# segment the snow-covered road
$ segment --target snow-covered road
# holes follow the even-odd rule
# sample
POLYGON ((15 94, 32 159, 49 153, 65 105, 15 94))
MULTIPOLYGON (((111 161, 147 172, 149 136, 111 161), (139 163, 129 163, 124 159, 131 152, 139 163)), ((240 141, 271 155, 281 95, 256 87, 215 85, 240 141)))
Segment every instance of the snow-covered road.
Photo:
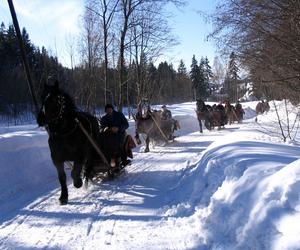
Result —
MULTIPOLYGON (((69 187, 69 204, 61 207, 58 202, 60 191, 56 173, 50 159, 46 133, 34 126, 27 126, 22 128, 3 131, 0 135, 1 189, 0 202, 0 249, 163 249, 251 249, 273 249, 287 241, 292 246, 300 246, 299 240, 292 237, 291 231, 282 225, 281 236, 278 232, 280 226, 275 219, 283 212, 299 221, 300 198, 299 200, 300 178, 299 147, 295 145, 285 145, 259 129, 259 125, 253 123, 253 115, 242 124, 236 124, 229 126, 224 130, 209 132, 206 129, 202 135, 198 132, 198 124, 193 112, 194 104, 187 103, 172 107, 182 126, 174 143, 164 146, 155 146, 150 153, 143 153, 143 147, 136 148, 132 165, 128 166, 123 174, 114 180, 90 185, 87 189, 75 189, 72 185, 68 169, 69 187), (256 204, 255 199, 264 192, 271 178, 274 178, 274 192, 269 190, 268 197, 256 204), (253 217, 257 209, 264 206, 264 213, 256 223, 253 217), (285 178, 284 183, 280 183, 280 177, 275 180, 276 174, 285 178), (294 164, 295 168, 287 167, 281 176, 282 168, 294 164), (289 208, 282 200, 289 193, 285 201, 289 201, 289 208), (285 188, 275 187, 275 181, 285 188), (270 212, 265 208, 272 203, 270 212), (241 239, 247 236, 251 241, 241 239), (260 234, 262 238, 255 239, 260 234)), ((300 233, 300 227, 294 226, 293 233, 300 233)), ((129 132, 133 133, 133 123, 129 132)))

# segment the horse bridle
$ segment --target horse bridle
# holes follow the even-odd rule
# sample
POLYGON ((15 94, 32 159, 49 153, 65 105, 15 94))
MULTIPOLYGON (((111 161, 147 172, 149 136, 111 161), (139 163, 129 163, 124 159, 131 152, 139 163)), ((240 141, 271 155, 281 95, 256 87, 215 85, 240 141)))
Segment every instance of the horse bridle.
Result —
MULTIPOLYGON (((63 116, 63 114, 65 110, 65 97, 62 95, 58 95, 58 103, 60 106, 59 111, 56 116, 55 116, 49 120, 47 120, 47 123, 57 123, 63 116)), ((44 115, 46 113, 45 110, 45 103, 47 100, 51 95, 51 93, 49 93, 45 98, 42 104, 41 111, 43 111, 44 115)))
POLYGON ((148 106, 142 106, 139 112, 140 112, 142 120, 143 119, 149 119, 151 116, 151 111, 148 106))

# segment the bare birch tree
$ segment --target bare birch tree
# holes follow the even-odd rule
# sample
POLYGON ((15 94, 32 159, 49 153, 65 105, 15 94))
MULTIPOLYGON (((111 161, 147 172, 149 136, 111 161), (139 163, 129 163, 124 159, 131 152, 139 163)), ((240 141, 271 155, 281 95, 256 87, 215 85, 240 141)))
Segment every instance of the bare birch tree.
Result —
MULTIPOLYGON (((215 29, 211 36, 217 41, 224 52, 234 51, 250 74, 252 80, 257 93, 269 99, 287 99, 295 104, 300 102, 300 0, 250 0, 246 1, 242 0, 228 0, 221 3, 212 17, 215 29)), ((278 112, 276 105, 274 105, 282 135, 283 141, 291 137, 291 124, 288 112, 286 108, 287 134, 283 133, 282 120, 278 112)))
MULTIPOLYGON (((126 59, 125 52, 131 42, 127 40, 131 38, 129 30, 138 26, 141 32, 135 34, 139 36, 139 39, 133 39, 139 47, 145 49, 146 40, 154 37, 157 33, 154 35, 151 25, 150 20, 157 17, 154 13, 159 13, 156 7, 161 5, 160 11, 162 11, 162 7, 169 3, 175 4, 177 7, 185 3, 181 0, 120 0, 121 21, 122 25, 120 31, 119 59, 118 68, 119 71, 118 102, 119 109, 123 109, 122 108, 124 101, 123 91, 124 85, 127 81, 125 74, 126 64, 126 59), (145 33, 145 24, 147 24, 148 31, 145 33), (148 12, 147 16, 143 15, 148 12)), ((145 55, 145 52, 140 50, 138 57, 145 55)), ((159 43, 157 39, 157 44, 161 44, 162 40, 161 39, 159 43)), ((146 46, 148 49, 151 46, 146 46)), ((156 23, 155 27, 158 28, 156 23)))
POLYGON ((101 25, 100 30, 103 34, 103 41, 102 39, 104 58, 104 73, 103 77, 104 85, 104 102, 106 105, 107 101, 108 83, 108 78, 109 56, 109 47, 112 41, 113 37, 113 35, 112 34, 109 38, 110 33, 113 33, 112 29, 113 19, 115 14, 117 10, 117 7, 119 3, 119 0, 88 0, 93 3, 94 7, 94 9, 90 9, 90 11, 92 11, 98 15, 100 19, 100 21, 99 19, 101 25))
POLYGON ((251 0, 247 1, 239 0, 228 0, 221 3, 212 17, 215 29, 211 35, 220 46, 224 53, 234 51, 244 65, 250 73, 257 89, 264 89, 271 84, 275 86, 277 91, 273 88, 273 93, 278 99, 287 96, 296 102, 300 101, 299 95, 300 91, 300 39, 300 0, 251 0))
POLYGON ((148 64, 156 61, 159 56, 173 46, 176 45, 176 39, 171 33, 171 31, 167 21, 166 14, 162 12, 163 7, 163 3, 158 3, 153 6, 153 3, 147 3, 133 16, 133 20, 134 25, 131 30, 131 39, 130 44, 133 48, 132 51, 135 64, 135 81, 137 92, 137 102, 141 100, 144 96, 148 98, 153 95, 154 88, 153 83, 151 83, 152 78, 147 73, 148 64))
POLYGON ((97 89, 97 68, 98 70, 101 62, 102 54, 102 49, 101 45, 102 35, 99 28, 99 19, 93 10, 95 7, 95 3, 91 1, 87 1, 85 11, 83 18, 83 30, 80 43, 82 64, 84 68, 84 85, 79 90, 79 94, 82 98, 81 99, 81 105, 87 110, 91 112, 95 111, 96 102, 97 96, 96 97, 97 89), (85 103, 82 103, 84 99, 85 103))

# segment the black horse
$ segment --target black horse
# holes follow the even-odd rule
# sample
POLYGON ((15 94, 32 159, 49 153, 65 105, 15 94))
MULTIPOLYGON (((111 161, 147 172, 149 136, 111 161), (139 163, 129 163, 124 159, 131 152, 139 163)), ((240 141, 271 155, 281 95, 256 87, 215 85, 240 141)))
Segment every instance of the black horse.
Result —
POLYGON ((199 125, 200 133, 203 133, 202 122, 202 120, 204 120, 204 124, 207 129, 209 130, 211 129, 210 114, 211 109, 212 109, 210 105, 206 105, 202 99, 197 99, 196 106, 196 112, 199 125))
POLYGON ((85 172, 86 180, 91 179, 95 171, 103 172, 110 171, 111 166, 108 163, 113 151, 117 152, 119 146, 114 143, 104 143, 105 136, 100 134, 99 129, 99 124, 97 118, 87 113, 79 111, 76 107, 72 98, 67 94, 59 89, 58 82, 55 82, 54 86, 50 86, 46 85, 42 96, 43 104, 37 118, 37 122, 39 126, 45 126, 49 135, 48 141, 51 153, 52 160, 57 170, 59 180, 61 187, 61 194, 59 200, 61 204, 67 204, 68 200, 68 191, 66 181, 66 175, 64 169, 64 162, 68 161, 73 162, 73 166, 71 172, 73 183, 76 188, 80 188, 83 184, 82 177, 82 172, 85 172), (104 153, 101 158, 98 153, 96 148, 104 153), (106 144, 111 148, 100 147, 106 144))

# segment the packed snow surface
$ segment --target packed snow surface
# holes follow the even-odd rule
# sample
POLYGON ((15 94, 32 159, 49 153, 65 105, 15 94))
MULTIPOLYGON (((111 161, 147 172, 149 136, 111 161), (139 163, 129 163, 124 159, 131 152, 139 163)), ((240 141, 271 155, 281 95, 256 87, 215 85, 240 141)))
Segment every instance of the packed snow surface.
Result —
MULTIPOLYGON (((70 178, 70 171, 66 168, 69 186, 69 204, 60 206, 58 201, 60 190, 55 168, 51 161, 46 132, 35 124, 15 127, 0 127, 0 249, 154 249, 300 249, 300 156, 299 139, 296 134, 299 124, 297 109, 289 105, 289 125, 283 101, 271 103, 271 109, 268 114, 260 115, 255 123, 255 106, 257 102, 248 102, 242 103, 245 113, 244 121, 240 124, 226 125, 225 129, 200 132, 194 109, 195 103, 191 102, 168 106, 175 118, 181 123, 181 129, 176 132, 176 142, 165 145, 152 145, 149 153, 144 153, 144 144, 135 149, 133 162, 122 175, 113 180, 91 184, 87 188, 75 189, 70 178), (285 130, 288 124, 291 134, 289 140, 283 142, 276 115, 274 104, 275 103, 285 130)), ((134 121, 130 121, 129 133, 134 135, 134 121)))

